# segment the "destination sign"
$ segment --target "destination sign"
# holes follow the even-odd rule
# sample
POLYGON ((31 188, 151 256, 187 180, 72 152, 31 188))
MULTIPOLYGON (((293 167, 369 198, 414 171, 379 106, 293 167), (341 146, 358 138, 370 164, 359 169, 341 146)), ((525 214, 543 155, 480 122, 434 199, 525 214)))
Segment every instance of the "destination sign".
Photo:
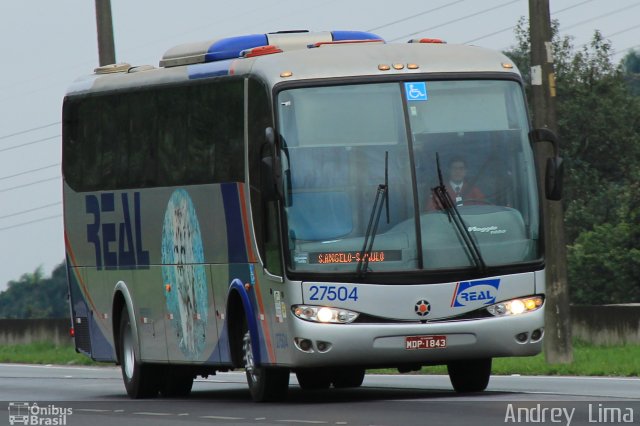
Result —
POLYGON ((370 263, 396 261, 402 260, 402 254, 401 250, 380 250, 378 251, 372 251, 367 255, 357 251, 333 252, 313 252, 309 253, 309 263, 314 264, 327 264, 350 263, 357 263, 361 261, 368 261, 370 263))

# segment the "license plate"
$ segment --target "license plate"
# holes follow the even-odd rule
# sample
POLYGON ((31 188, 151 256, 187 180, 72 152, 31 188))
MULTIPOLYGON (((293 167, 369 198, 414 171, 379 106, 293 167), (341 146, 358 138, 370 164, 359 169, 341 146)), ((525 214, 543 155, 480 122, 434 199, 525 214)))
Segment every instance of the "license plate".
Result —
POLYGON ((424 336, 407 336, 405 339, 405 349, 410 350, 437 349, 446 348, 447 344, 447 337, 440 335, 428 335, 424 336))

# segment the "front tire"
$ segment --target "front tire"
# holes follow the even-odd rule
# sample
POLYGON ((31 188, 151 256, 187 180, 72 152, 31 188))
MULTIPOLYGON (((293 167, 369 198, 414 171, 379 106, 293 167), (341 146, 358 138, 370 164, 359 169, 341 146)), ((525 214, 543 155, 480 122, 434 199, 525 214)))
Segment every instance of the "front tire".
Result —
POLYGON ((243 339, 243 360, 249 389, 253 400, 257 402, 278 401, 284 400, 288 391, 289 377, 289 370, 285 368, 263 367, 257 365, 253 353, 250 333, 247 329, 243 339))
POLYGON ((155 370, 154 366, 142 363, 136 358, 135 347, 135 339, 127 307, 122 310, 120 322, 120 352, 119 356, 124 385, 130 398, 136 399, 157 397, 159 389, 159 380, 155 370))
POLYGON ((447 367, 450 380, 455 391, 459 393, 476 392, 480 392, 485 390, 488 384, 490 378, 492 362, 491 358, 486 359, 468 360, 457 361, 448 364, 447 367))

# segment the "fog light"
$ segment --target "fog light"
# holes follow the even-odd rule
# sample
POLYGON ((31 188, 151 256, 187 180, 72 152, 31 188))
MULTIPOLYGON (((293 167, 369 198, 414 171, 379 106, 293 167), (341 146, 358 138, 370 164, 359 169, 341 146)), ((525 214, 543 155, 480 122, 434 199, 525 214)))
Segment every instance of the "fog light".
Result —
POLYGON ((527 332, 524 332, 520 333, 515 336, 516 340, 520 343, 524 343, 527 341, 528 337, 528 333, 527 332))
POLYGON ((316 343, 316 347, 318 351, 324 353, 330 350, 331 348, 331 343, 323 341, 317 341, 316 343))
POLYGON ((312 346, 312 341, 308 339, 295 337, 294 341, 296 345, 301 351, 309 353, 313 352, 312 346))
POLYGON ((534 341, 538 341, 542 338, 543 334, 543 329, 535 329, 531 334, 531 340, 534 341))

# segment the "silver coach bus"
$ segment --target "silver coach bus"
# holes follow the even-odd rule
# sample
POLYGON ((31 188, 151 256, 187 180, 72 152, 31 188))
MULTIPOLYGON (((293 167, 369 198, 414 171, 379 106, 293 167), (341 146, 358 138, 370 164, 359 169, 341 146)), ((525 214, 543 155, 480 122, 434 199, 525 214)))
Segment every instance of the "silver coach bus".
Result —
MULTIPOLYGON (((134 398, 188 395, 195 377, 244 367, 254 401, 284 399, 292 371, 303 389, 361 386, 366 369, 385 367, 407 372, 445 363, 456 392, 483 391, 488 384, 493 357, 528 356, 541 352, 545 294, 542 228, 532 142, 554 140, 551 132, 530 130, 521 77, 512 61, 498 52, 426 39, 390 45, 371 33, 344 31, 314 33, 297 31, 236 37, 178 46, 166 52, 158 67, 121 64, 103 67, 72 84, 63 104, 63 159, 65 242, 72 317, 77 350, 96 360, 120 364, 127 393, 134 398)), ((559 197, 551 172, 547 197, 559 197)))

